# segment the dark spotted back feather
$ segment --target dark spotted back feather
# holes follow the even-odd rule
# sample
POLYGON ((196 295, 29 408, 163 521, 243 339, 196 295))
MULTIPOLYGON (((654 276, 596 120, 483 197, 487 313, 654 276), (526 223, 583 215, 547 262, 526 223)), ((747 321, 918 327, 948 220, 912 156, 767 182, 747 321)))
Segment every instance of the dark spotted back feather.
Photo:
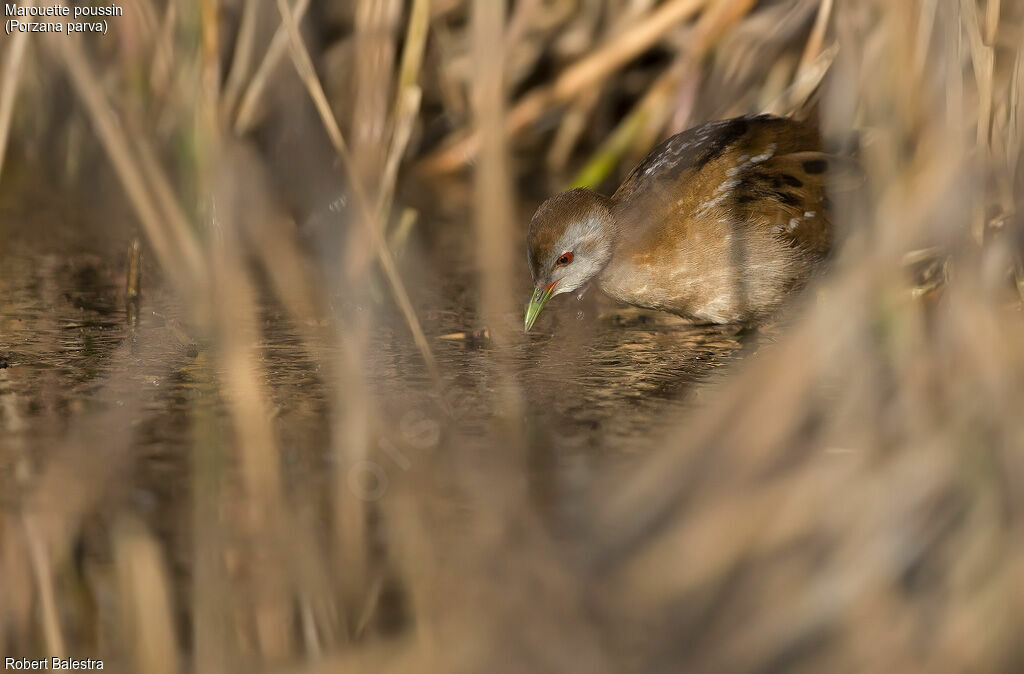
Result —
POLYGON ((778 238, 816 258, 828 255, 832 244, 826 189, 829 159, 820 149, 820 138, 815 128, 807 123, 765 114, 705 124, 676 135, 659 144, 631 173, 613 196, 622 226, 644 230, 658 222, 665 232, 644 232, 657 240, 670 240, 677 228, 709 228, 710 232, 721 230, 726 217, 744 226, 764 228, 778 238))

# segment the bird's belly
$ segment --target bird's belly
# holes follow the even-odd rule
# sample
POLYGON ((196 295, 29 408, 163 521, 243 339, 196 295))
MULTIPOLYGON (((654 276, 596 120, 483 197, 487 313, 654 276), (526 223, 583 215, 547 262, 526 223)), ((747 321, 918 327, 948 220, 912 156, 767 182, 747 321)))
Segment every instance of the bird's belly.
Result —
POLYGON ((730 264, 724 259, 688 259, 684 256, 668 265, 622 262, 609 264, 598 280, 603 292, 618 301, 644 308, 667 311, 703 323, 742 323, 752 321, 775 311, 785 299, 789 291, 804 273, 794 261, 784 256, 750 259, 743 265, 730 264))
POLYGON ((617 301, 648 309, 666 311, 701 322, 718 323, 728 323, 743 320, 736 309, 727 279, 712 279, 704 275, 685 280, 674 278, 664 279, 641 269, 609 276, 600 280, 600 286, 603 292, 617 301))

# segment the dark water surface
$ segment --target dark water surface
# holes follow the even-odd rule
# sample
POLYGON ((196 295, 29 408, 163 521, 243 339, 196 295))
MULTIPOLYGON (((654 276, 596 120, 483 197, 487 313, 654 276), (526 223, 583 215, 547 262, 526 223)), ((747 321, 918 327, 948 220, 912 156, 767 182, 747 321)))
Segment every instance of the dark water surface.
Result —
MULTIPOLYGON (((0 269, 0 490, 8 502, 29 485, 53 448, 92 422, 117 425, 100 431, 128 443, 133 471, 118 497, 155 516, 168 536, 187 506, 189 449, 193 431, 189 406, 210 389, 203 363, 211 362, 187 328, 187 312, 161 284, 152 256, 146 257, 137 324, 131 324, 124 292, 128 247, 134 233, 129 216, 97 221, 83 213, 26 203, 6 206, 2 211, 0 269)), ((524 433, 532 452, 532 472, 559 510, 572 510, 572 500, 603 461, 628 461, 664 429, 676 425, 710 373, 739 356, 743 348, 734 328, 688 326, 672 317, 615 308, 592 292, 583 302, 564 295, 553 300, 530 336, 512 346, 507 359, 522 394, 524 433)), ((402 258, 415 302, 439 364, 455 430, 463 437, 486 437, 495 405, 494 347, 488 339, 471 336, 485 328, 477 319, 471 240, 457 233, 472 228, 467 223, 434 227, 447 234, 411 245, 402 258)), ((326 472, 332 461, 326 415, 329 407, 320 364, 279 307, 268 301, 263 311, 259 357, 270 393, 285 469, 304 481, 326 472)), ((374 316, 365 350, 368 377, 385 421, 416 423, 409 394, 430 389, 419 358, 383 290, 376 302, 355 312, 374 316)), ((507 315, 509 329, 521 331, 522 315, 507 315)), ((523 276, 523 300, 530 287, 523 276)))

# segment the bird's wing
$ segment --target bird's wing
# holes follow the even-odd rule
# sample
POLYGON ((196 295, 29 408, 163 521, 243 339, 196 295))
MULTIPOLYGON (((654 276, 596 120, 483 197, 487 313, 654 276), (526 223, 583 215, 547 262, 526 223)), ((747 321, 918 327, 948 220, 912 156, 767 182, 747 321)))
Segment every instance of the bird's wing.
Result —
POLYGON ((727 222, 762 228, 792 245, 818 256, 826 255, 831 246, 831 227, 828 215, 826 185, 831 159, 820 151, 820 140, 815 127, 791 119, 762 115, 706 124, 670 138, 659 146, 633 170, 613 198, 622 212, 630 214, 623 226, 641 229, 648 223, 655 222, 674 230, 693 227, 713 229, 727 222))
POLYGON ((832 228, 829 216, 829 204, 827 192, 828 156, 813 150, 805 150, 790 153, 778 154, 760 164, 745 164, 737 175, 739 182, 734 189, 732 199, 737 217, 755 226, 762 227, 792 245, 815 255, 824 256, 829 253, 832 243, 832 228))

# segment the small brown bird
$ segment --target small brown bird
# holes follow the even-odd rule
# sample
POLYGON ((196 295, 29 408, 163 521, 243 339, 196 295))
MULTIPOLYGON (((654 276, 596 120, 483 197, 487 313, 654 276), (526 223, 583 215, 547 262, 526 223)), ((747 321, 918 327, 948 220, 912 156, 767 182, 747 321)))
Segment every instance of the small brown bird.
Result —
POLYGON ((708 123, 666 139, 637 166, 610 199, 587 189, 572 189, 545 200, 532 218, 528 235, 528 258, 536 288, 526 310, 525 327, 528 332, 551 296, 582 290, 592 279, 612 299, 645 308, 663 310, 703 323, 756 323, 778 310, 791 292, 804 284, 830 253, 832 239, 825 185, 829 157, 821 152, 819 135, 812 125, 785 118, 758 115, 708 123))

